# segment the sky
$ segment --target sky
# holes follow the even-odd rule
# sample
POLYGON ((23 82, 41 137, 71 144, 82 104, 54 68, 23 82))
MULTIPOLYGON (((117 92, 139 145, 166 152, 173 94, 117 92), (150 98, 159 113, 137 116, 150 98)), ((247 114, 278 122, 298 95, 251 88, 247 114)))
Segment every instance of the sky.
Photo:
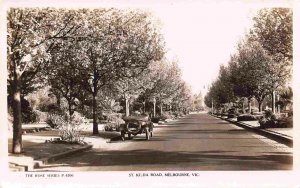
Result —
POLYGON ((227 65, 231 55, 235 53, 239 41, 243 39, 253 24, 253 18, 259 9, 269 7, 288 7, 292 5, 290 1, 240 1, 200 1, 192 0, 190 1, 175 1, 175 3, 165 3, 162 5, 153 5, 150 9, 161 21, 162 32, 166 42, 167 56, 170 60, 174 59, 178 60, 179 66, 182 70, 183 79, 191 86, 193 93, 198 93, 201 91, 204 96, 209 86, 217 77, 220 65, 222 64, 227 65))
POLYGON ((245 35, 252 23, 251 18, 257 10, 256 8, 251 8, 242 4, 208 4, 196 2, 191 3, 170 5, 166 6, 154 7, 153 11, 160 19, 162 23, 162 32, 165 38, 168 60, 177 59, 182 71, 183 79, 189 84, 190 84, 194 93, 198 93, 205 88, 206 89, 209 84, 217 77, 220 64, 226 64, 235 50, 239 40, 241 40, 245 35))

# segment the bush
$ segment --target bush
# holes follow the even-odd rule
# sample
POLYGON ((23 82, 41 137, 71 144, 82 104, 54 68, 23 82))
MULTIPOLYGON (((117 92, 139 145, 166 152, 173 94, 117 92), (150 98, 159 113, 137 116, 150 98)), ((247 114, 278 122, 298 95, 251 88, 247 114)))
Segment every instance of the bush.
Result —
POLYGON ((48 114, 47 112, 42 112, 38 110, 34 110, 34 113, 36 113, 38 117, 38 121, 41 122, 46 122, 48 114))
POLYGON ((260 128, 280 128, 293 127, 293 116, 289 116, 287 117, 283 114, 273 114, 273 112, 268 110, 269 111, 266 111, 264 116, 260 118, 259 122, 260 124, 260 128))
POLYGON ((120 125, 125 123, 125 122, 122 118, 122 114, 120 113, 112 113, 107 116, 107 120, 108 122, 106 126, 104 127, 105 131, 112 131, 114 130, 119 131, 120 129, 120 125))
POLYGON ((62 111, 58 105, 56 104, 50 104, 48 105, 47 105, 45 110, 47 111, 45 112, 50 112, 55 113, 55 112, 59 113, 63 112, 62 111))
POLYGON ((27 100, 23 98, 21 98, 21 106, 22 112, 21 110, 22 116, 22 122, 25 123, 35 123, 40 121, 39 116, 37 112, 32 108, 27 100))
POLYGON ((233 118, 238 117, 234 114, 228 114, 227 118, 230 119, 228 118, 233 118))
POLYGON ((160 119, 159 120, 165 121, 167 119, 174 119, 175 117, 176 116, 169 112, 165 112, 160 116, 155 117, 160 119))
POLYGON ((160 117, 154 117, 150 119, 152 120, 151 121, 154 123, 158 123, 160 119, 160 117))
POLYGON ((22 122, 25 123, 36 123, 40 121, 39 114, 35 111, 30 108, 30 109, 25 110, 27 111, 22 111, 22 122))
POLYGON ((293 116, 290 116, 285 119, 285 124, 284 122, 285 127, 290 128, 294 127, 293 126, 293 116))
POLYGON ((46 123, 52 128, 58 128, 64 125, 66 122, 65 118, 61 115, 50 113, 49 113, 47 117, 46 123))
POLYGON ((176 112, 172 112, 172 116, 175 118, 182 117, 187 114, 183 113, 185 112, 179 111, 174 111, 176 112))
POLYGON ((164 112, 161 118, 162 118, 162 120, 170 119, 174 119, 176 117, 170 112, 164 112))
POLYGON ((228 118, 235 118, 240 115, 240 112, 239 114, 238 109, 234 108, 230 108, 228 111, 227 119, 228 118))
POLYGON ((62 123, 63 124, 58 127, 59 129, 59 135, 61 140, 68 143, 81 144, 83 144, 84 136, 81 135, 82 128, 79 126, 82 125, 84 122, 85 124, 85 118, 80 114, 76 112, 74 112, 74 113, 71 117, 67 115, 66 117, 65 115, 66 121, 61 121, 62 123))
POLYGON ((253 121, 257 120, 256 117, 250 114, 245 114, 241 115, 237 117, 237 121, 253 121))

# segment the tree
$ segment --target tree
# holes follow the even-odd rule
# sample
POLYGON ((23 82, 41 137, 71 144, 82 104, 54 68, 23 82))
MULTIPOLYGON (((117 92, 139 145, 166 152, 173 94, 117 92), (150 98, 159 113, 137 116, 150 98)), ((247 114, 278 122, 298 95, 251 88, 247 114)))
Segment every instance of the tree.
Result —
POLYGON ((286 82, 290 80, 291 76, 291 71, 293 55, 292 49, 293 23, 292 9, 286 8, 270 8, 268 9, 263 9, 259 11, 257 16, 253 18, 254 22, 254 25, 250 32, 249 36, 250 40, 259 42, 266 51, 268 55, 272 57, 273 61, 270 62, 269 69, 270 80, 269 85, 269 89, 272 94, 272 108, 275 113, 275 91, 284 86, 286 82))
POLYGON ((141 11, 128 11, 130 12, 114 9, 97 9, 90 12, 86 12, 85 24, 87 29, 81 32, 85 39, 81 41, 82 51, 86 52, 84 54, 85 60, 82 66, 86 69, 82 73, 82 87, 93 96, 93 134, 98 134, 97 111, 97 94, 102 88, 121 79, 134 77, 145 69, 150 62, 158 60, 164 55, 163 46, 160 35, 151 22, 149 14, 141 11))
POLYGON ((81 78, 79 74, 80 70, 78 62, 78 59, 76 59, 76 51, 72 50, 75 44, 71 43, 67 46, 65 42, 64 50, 61 51, 61 53, 57 53, 53 55, 51 63, 50 70, 48 74, 48 81, 52 88, 52 91, 55 91, 65 98, 68 104, 68 113, 71 118, 75 110, 76 104, 77 99, 78 101, 78 92, 80 89, 80 80, 81 78))
POLYGON ((182 81, 181 82, 178 90, 179 91, 175 93, 178 94, 173 98, 172 102, 172 106, 177 112, 177 110, 187 112, 191 110, 194 103, 194 101, 191 90, 190 86, 188 86, 186 82, 182 81))
POLYGON ((13 110, 13 144, 12 153, 21 153, 22 151, 21 102, 21 93, 26 94, 25 90, 27 89, 31 91, 35 88, 28 88, 35 85, 31 82, 36 79, 36 75, 43 69, 48 62, 50 55, 48 53, 54 49, 57 40, 62 40, 78 29, 70 23, 75 20, 72 11, 67 12, 62 9, 49 9, 27 8, 23 9, 19 8, 11 8, 7 14, 7 45, 8 86, 9 90, 9 95, 13 96, 12 106, 13 110))
POLYGON ((122 97, 125 101, 125 115, 128 116, 130 115, 129 108, 130 102, 129 100, 133 98, 137 98, 141 93, 146 91, 149 87, 150 89, 152 85, 149 74, 149 69, 145 69, 145 70, 135 77, 129 78, 125 78, 116 82, 116 86, 118 91, 122 96, 122 97))
POLYGON ((237 101, 236 100, 236 95, 234 91, 235 83, 232 82, 232 78, 237 78, 232 76, 234 75, 235 77, 237 73, 233 72, 229 67, 225 67, 224 65, 220 65, 219 75, 216 81, 213 82, 210 88, 208 93, 204 99, 204 102, 207 106, 212 108, 213 107, 213 103, 215 107, 219 107, 223 104, 233 102, 237 101))
POLYGON ((192 98, 193 98, 193 102, 192 107, 193 111, 199 111, 203 109, 202 103, 203 101, 202 94, 201 92, 198 94, 194 94, 192 98))
MULTIPOLYGON (((238 91, 239 86, 242 90, 246 92, 239 96, 246 96, 249 100, 253 97, 256 99, 259 105, 259 111, 262 111, 262 103, 264 99, 269 93, 268 87, 268 83, 272 75, 269 74, 269 68, 270 63, 273 63, 272 59, 266 52, 258 42, 247 41, 239 47, 237 60, 239 65, 239 67, 236 73, 239 78, 234 84, 238 91)), ((237 92, 237 94, 241 94, 241 92, 237 92)))
POLYGON ((160 105, 160 114, 164 113, 163 112, 163 104, 171 104, 172 100, 177 94, 181 81, 181 74, 180 70, 176 61, 169 62, 165 60, 159 62, 155 65, 153 65, 152 70, 152 79, 154 82, 153 86, 150 91, 149 91, 155 99, 159 101, 160 105))
POLYGON ((285 108, 289 106, 292 106, 293 102, 293 91, 291 87, 287 87, 287 88, 282 89, 279 94, 279 98, 278 105, 279 105, 283 108, 285 108))
POLYGON ((223 95, 223 99, 222 102, 225 103, 235 102, 237 97, 236 98, 236 94, 234 92, 234 85, 231 79, 232 79, 233 74, 234 75, 239 73, 234 73, 230 70, 229 66, 227 66, 221 65, 220 67, 218 79, 220 83, 219 86, 220 87, 219 92, 223 95))

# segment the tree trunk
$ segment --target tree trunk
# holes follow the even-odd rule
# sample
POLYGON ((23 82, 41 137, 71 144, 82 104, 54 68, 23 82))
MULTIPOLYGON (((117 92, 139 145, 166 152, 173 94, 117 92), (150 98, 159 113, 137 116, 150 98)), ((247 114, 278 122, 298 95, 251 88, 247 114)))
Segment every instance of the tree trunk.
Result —
POLYGON ((160 106, 160 114, 162 117, 163 113, 163 105, 161 101, 160 106))
POLYGON ((61 108, 61 97, 59 92, 58 91, 55 95, 57 100, 57 105, 59 108, 60 110, 61 108))
POLYGON ((212 99, 212 109, 211 107, 212 111, 211 113, 214 114, 214 104, 212 99))
POLYGON ((252 111, 251 106, 251 99, 248 99, 248 106, 249 114, 251 114, 251 109, 252 111))
POLYGON ((262 112, 262 101, 258 101, 259 108, 259 112, 262 112))
POLYGON ((97 109, 97 98, 96 96, 97 94, 94 89, 93 96, 93 134, 96 135, 94 134, 99 134, 98 128, 97 109))
POLYGON ((15 77, 14 84, 12 85, 13 95, 12 107, 13 109, 13 138, 12 153, 18 154, 22 152, 22 127, 21 100, 21 96, 20 98, 21 92, 21 84, 19 79, 16 75, 15 77))
POLYGON ((146 113, 146 109, 144 108, 146 108, 145 103, 146 105, 146 101, 141 102, 143 103, 143 113, 145 114, 146 113))
POLYGON ((71 100, 72 99, 68 100, 68 108, 70 119, 73 114, 74 112, 72 109, 72 104, 71 100))
MULTIPOLYGON (((279 103, 277 106, 277 113, 280 113, 281 111, 281 109, 279 108, 281 108, 279 103)), ((277 97, 277 101, 281 100, 280 99, 278 94, 277 97)))
POLYGON ((242 105, 242 109, 244 115, 245 113, 245 106, 244 102, 245 102, 243 98, 242 105))
POLYGON ((127 97, 125 95, 125 104, 126 112, 126 116, 127 118, 130 114, 129 109, 129 102, 127 97))
POLYGON ((274 114, 276 109, 275 108, 275 89, 272 93, 272 111, 274 114))
POLYGON ((156 117, 156 100, 154 98, 153 105, 153 117, 156 117))

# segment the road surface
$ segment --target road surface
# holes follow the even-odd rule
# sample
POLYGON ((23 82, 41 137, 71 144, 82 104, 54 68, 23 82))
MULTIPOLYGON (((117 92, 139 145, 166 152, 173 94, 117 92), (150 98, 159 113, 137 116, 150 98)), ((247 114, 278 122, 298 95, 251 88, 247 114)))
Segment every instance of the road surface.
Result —
POLYGON ((184 171, 197 170, 195 171, 210 170, 292 170, 292 149, 284 145, 238 127, 225 121, 212 117, 207 114, 191 114, 183 118, 175 121, 166 125, 156 126, 154 132, 154 136, 150 141, 146 141, 143 136, 136 137, 132 140, 120 141, 114 141, 108 144, 109 147, 97 149, 97 148, 59 160, 37 171, 151 171, 170 171, 177 170, 184 171))

